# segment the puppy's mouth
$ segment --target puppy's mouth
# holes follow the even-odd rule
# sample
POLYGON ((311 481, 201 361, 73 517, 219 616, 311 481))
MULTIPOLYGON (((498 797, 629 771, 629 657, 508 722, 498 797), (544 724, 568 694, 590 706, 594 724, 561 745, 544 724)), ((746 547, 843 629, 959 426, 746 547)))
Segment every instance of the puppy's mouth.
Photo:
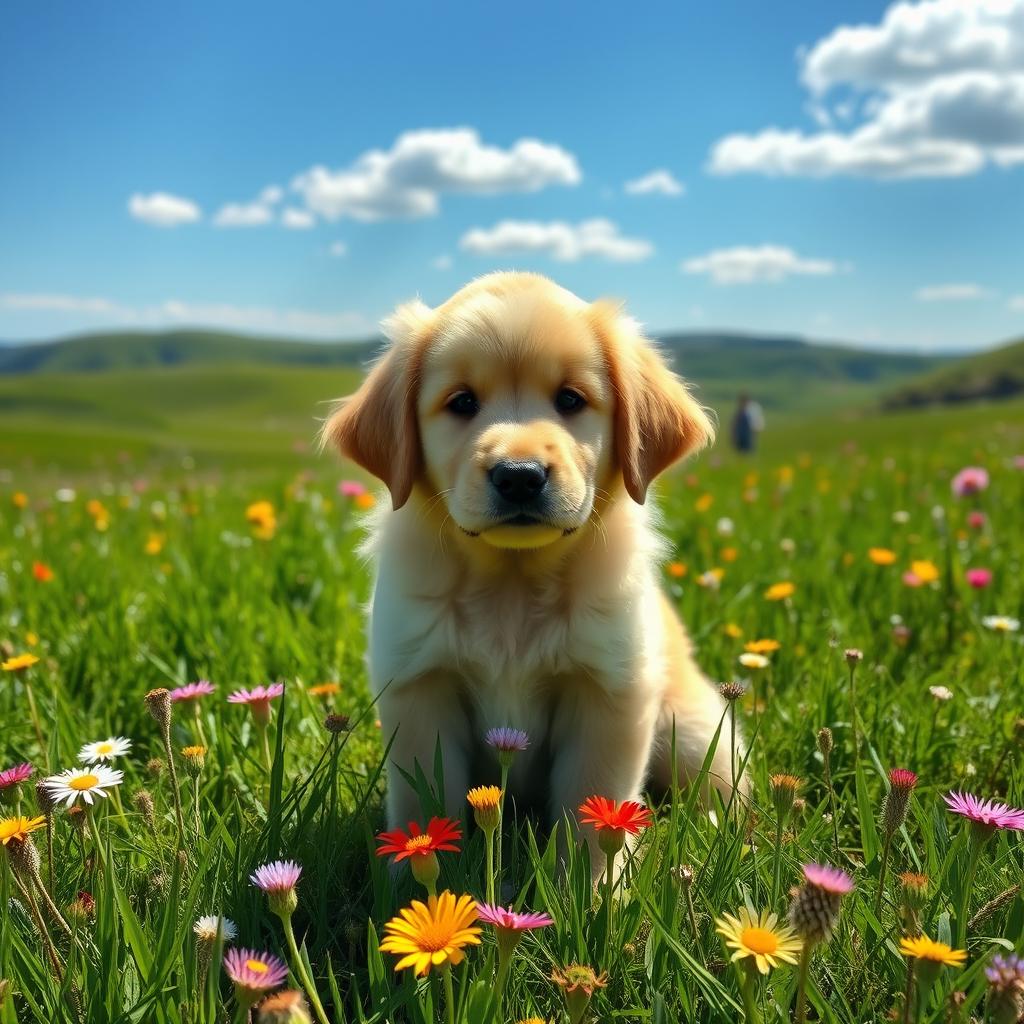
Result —
POLYGON ((496 520, 481 530, 471 530, 458 524, 461 531, 469 537, 478 537, 484 532, 500 527, 535 528, 542 530, 555 530, 560 531, 562 537, 566 537, 576 532, 579 526, 564 527, 537 516, 521 512, 508 517, 496 520))

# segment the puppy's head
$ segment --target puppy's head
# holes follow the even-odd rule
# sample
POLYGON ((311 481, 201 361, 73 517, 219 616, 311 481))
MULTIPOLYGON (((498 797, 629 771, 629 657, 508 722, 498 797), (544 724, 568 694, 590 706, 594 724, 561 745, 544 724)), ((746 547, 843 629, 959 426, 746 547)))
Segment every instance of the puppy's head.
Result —
POLYGON ((539 275, 493 274, 469 285, 435 310, 416 301, 401 307, 384 325, 391 344, 357 393, 345 401, 324 426, 324 438, 388 485, 396 510, 407 501, 414 488, 441 498, 453 523, 466 535, 519 540, 510 546, 531 548, 570 535, 589 521, 599 496, 610 498, 621 483, 635 501, 643 503, 650 481, 673 462, 707 443, 713 435, 709 420, 657 352, 613 303, 587 304, 539 275))

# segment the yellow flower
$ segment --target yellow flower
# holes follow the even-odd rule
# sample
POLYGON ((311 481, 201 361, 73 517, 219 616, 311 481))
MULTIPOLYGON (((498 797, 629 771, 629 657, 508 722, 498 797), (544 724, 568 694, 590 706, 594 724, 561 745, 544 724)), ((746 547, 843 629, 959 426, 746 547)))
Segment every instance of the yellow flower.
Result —
POLYGON ((15 508, 22 509, 27 507, 29 500, 26 493, 19 491, 15 491, 12 496, 12 504, 15 508))
POLYGON ((431 968, 460 964, 465 956, 463 950, 466 946, 480 944, 481 927, 473 926, 478 917, 476 904, 470 895, 456 896, 448 890, 438 896, 430 896, 427 903, 415 900, 384 926, 385 936, 379 950, 400 956, 395 969, 400 970, 412 967, 416 975, 427 975, 431 968))
POLYGON ((868 557, 874 564, 883 566, 893 564, 896 560, 897 556, 895 552, 887 548, 873 547, 868 550, 868 557))
POLYGON ((768 638, 746 642, 744 646, 745 651, 757 654, 769 654, 780 649, 780 643, 776 640, 768 638))
POLYGON ((21 671, 30 667, 39 662, 39 657, 29 653, 24 653, 12 657, 4 661, 0 666, 3 670, 12 672, 21 671))
POLYGON ((275 509, 269 501, 261 500, 247 506, 245 515, 247 520, 253 528, 253 533, 259 540, 270 540, 274 535, 277 523, 275 509))
POLYGON ((714 500, 713 494, 705 493, 700 496, 695 503, 695 510, 699 512, 704 512, 711 508, 714 500))
POLYGON ((39 636, 34 632, 30 631, 25 634, 25 641, 28 646, 33 647, 37 646, 39 642, 39 636))
POLYGON ((467 794, 467 800, 474 810, 479 811, 490 810, 499 806, 502 794, 501 789, 497 786, 492 785, 473 788, 467 794))
POLYGON ((200 758, 205 757, 207 750, 206 746, 198 745, 192 745, 182 748, 181 752, 183 757, 190 758, 200 758))
POLYGON ((723 626, 723 630, 727 636, 733 639, 738 639, 742 637, 743 633, 742 628, 737 624, 733 622, 729 622, 723 626))
POLYGON ((777 477, 780 484, 785 486, 791 484, 794 478, 794 468, 788 465, 784 465, 779 468, 777 472, 777 477))
POLYGON ((792 582, 784 581, 772 585, 765 591, 764 596, 766 599, 774 601, 782 600, 791 596, 795 591, 795 586, 792 582))
POLYGON ((738 549, 734 547, 726 547, 721 549, 720 554, 721 560, 727 563, 731 563, 736 561, 738 557, 738 549))
POLYGON ((42 816, 32 819, 21 816, 17 816, 0 820, 0 844, 7 846, 11 841, 24 842, 30 833, 42 827, 46 818, 42 816))
POLYGON ((933 940, 924 935, 914 937, 905 937, 900 940, 900 951, 904 956, 927 961, 946 966, 961 966, 967 958, 967 950, 955 950, 945 943, 933 940))
POLYGON ((149 555, 157 555, 162 551, 165 541, 164 535, 159 533, 150 533, 145 546, 145 553, 149 555))
POLYGON ((335 682, 328 682, 308 686, 307 691, 311 696, 320 697, 327 697, 335 695, 339 693, 341 688, 339 683, 335 682))
POLYGON ((933 582, 940 578, 940 570, 933 562, 926 560, 912 561, 910 570, 913 574, 921 583, 925 584, 933 582))
POLYGON ((735 961, 752 956, 759 972, 764 975, 782 962, 795 964, 803 942, 788 925, 779 925, 777 915, 764 910, 756 917, 752 916, 745 906, 739 910, 738 917, 726 913, 715 921, 716 930, 725 940, 726 946, 734 951, 731 960, 735 961))

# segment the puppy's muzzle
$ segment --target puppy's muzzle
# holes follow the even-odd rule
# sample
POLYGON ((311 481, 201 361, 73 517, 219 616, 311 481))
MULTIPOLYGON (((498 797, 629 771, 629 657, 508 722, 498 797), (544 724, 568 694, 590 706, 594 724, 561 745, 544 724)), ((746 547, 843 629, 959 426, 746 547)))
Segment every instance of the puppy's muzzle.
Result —
POLYGON ((499 505, 510 511, 525 511, 537 505, 544 495, 548 480, 548 469, 537 460, 500 460, 490 470, 488 476, 499 505))

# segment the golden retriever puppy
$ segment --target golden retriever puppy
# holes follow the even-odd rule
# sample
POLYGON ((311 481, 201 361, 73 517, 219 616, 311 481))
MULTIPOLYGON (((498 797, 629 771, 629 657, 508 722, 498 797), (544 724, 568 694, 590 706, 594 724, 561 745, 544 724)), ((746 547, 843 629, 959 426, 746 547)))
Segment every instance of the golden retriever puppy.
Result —
MULTIPOLYGON (((680 780, 697 775, 724 714, 723 701, 694 663, 688 638, 658 582, 665 547, 646 497, 651 481, 674 462, 706 445, 714 434, 708 418, 648 340, 608 301, 588 304, 540 275, 498 272, 473 282, 434 310, 417 301, 401 306, 384 325, 391 344, 358 391, 342 403, 324 426, 323 438, 387 485, 394 506, 377 515, 368 547, 376 561, 368 662, 385 740, 394 736, 387 805, 390 827, 400 827, 421 815, 414 792, 394 765, 412 774, 416 761, 431 779, 436 743, 443 753, 444 795, 449 813, 458 814, 468 787, 483 782, 483 734, 489 727, 511 725, 528 732, 532 746, 513 763, 509 797, 543 807, 554 822, 592 795, 638 800, 647 778, 668 785, 673 733, 680 780)), ((732 776, 726 731, 709 767, 712 784, 728 793, 732 776)))

